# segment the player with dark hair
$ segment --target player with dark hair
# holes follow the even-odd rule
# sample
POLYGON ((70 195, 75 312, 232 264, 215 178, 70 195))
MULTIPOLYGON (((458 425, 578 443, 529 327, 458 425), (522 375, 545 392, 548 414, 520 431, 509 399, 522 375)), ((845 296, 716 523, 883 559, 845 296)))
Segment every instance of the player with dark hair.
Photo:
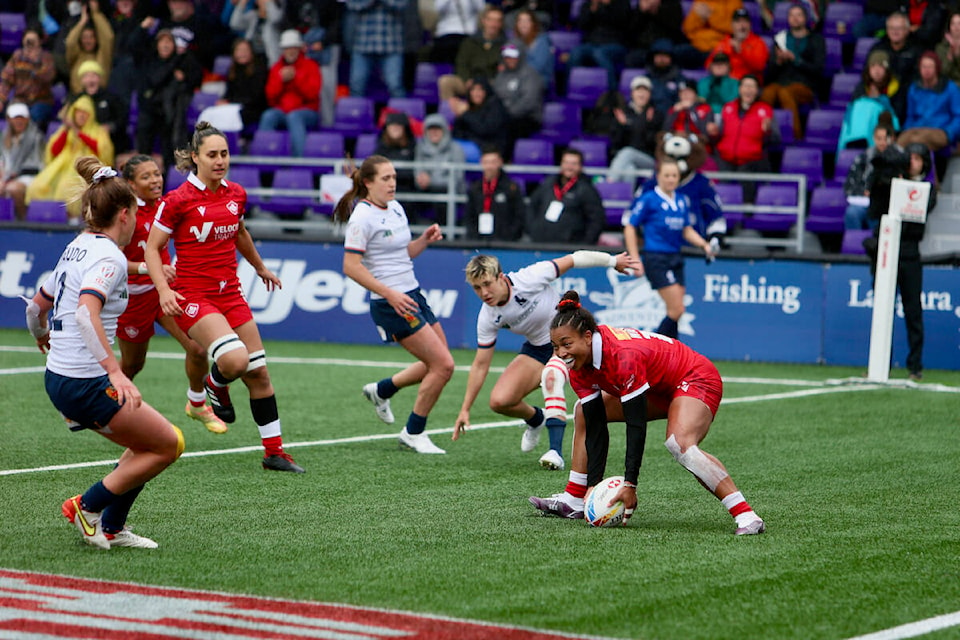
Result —
POLYGON ((157 542, 132 533, 126 526, 127 514, 146 483, 178 459, 184 448, 182 433, 151 406, 143 402, 139 389, 125 375, 111 349, 119 317, 127 305, 127 261, 120 248, 130 242, 136 225, 136 198, 130 187, 114 170, 90 155, 76 159, 75 168, 87 185, 80 202, 87 229, 68 244, 56 266, 26 308, 26 322, 42 353, 49 349, 44 383, 49 397, 73 431, 92 430, 125 448, 114 470, 82 493, 63 502, 62 514, 77 527, 85 543, 104 549, 115 547, 157 548, 157 542))
MULTIPOLYGON (((556 354, 570 370, 571 385, 580 399, 587 457, 587 486, 592 487, 599 483, 605 472, 609 443, 608 422, 626 421, 625 482, 610 503, 622 500, 625 508, 625 523, 637 507, 636 487, 643 454, 648 420, 667 418, 666 447, 673 457, 722 503, 736 520, 736 535, 762 534, 766 526, 746 501, 719 460, 699 448, 718 410, 722 394, 722 381, 715 367, 708 359, 678 341, 659 334, 598 325, 590 312, 582 307, 576 291, 568 291, 561 300, 551 326, 551 340, 556 354)), ((545 512, 553 513, 548 499, 531 498, 533 504, 545 512)))
POLYGON ((640 265, 625 253, 615 256, 603 252, 580 250, 553 260, 542 261, 508 274, 504 274, 498 258, 487 255, 475 255, 466 266, 466 279, 483 303, 477 322, 477 351, 471 367, 464 398, 453 435, 454 441, 470 425, 469 412, 483 385, 492 362, 498 330, 504 328, 526 338, 521 350, 498 379, 490 396, 490 407, 499 414, 523 419, 527 425, 520 448, 526 453, 535 449, 546 426, 551 447, 539 460, 540 466, 553 470, 564 469, 562 447, 567 410, 564 392, 567 375, 563 363, 555 357, 549 339, 549 327, 559 296, 551 284, 570 269, 578 267, 610 267, 622 272, 640 265), (530 405, 523 399, 540 384, 544 397, 544 409, 530 405))
POLYGON ((269 291, 282 285, 279 278, 266 268, 243 221, 247 197, 243 186, 225 179, 231 161, 226 136, 207 122, 201 121, 196 126, 188 147, 176 151, 177 169, 190 172, 183 185, 166 195, 159 208, 148 238, 144 256, 164 313, 174 316, 179 327, 210 354, 214 362, 205 381, 205 390, 216 415, 226 423, 233 423, 237 417, 227 388, 232 381, 241 379, 249 391, 251 413, 258 427, 265 452, 262 462, 263 469, 300 473, 304 471, 283 449, 281 426, 274 389, 267 368, 263 342, 237 276, 237 250, 248 261, 269 291), (171 237, 177 252, 177 279, 171 284, 166 281, 161 254, 171 237))
POLYGON ((413 240, 404 208, 396 199, 397 172, 388 158, 372 154, 352 173, 353 187, 336 203, 334 220, 347 223, 343 269, 344 274, 371 292, 370 313, 384 342, 396 341, 419 361, 394 375, 363 386, 363 395, 374 405, 378 417, 387 424, 395 422, 388 400, 406 386, 420 385, 413 409, 399 436, 400 445, 424 454, 445 454, 444 450, 433 444, 425 430, 428 416, 454 371, 454 364, 443 329, 420 290, 413 266, 413 259, 442 237, 439 225, 433 224, 417 239, 413 240))
MULTIPOLYGON (((141 154, 132 157, 125 163, 122 174, 137 196, 137 223, 132 240, 123 250, 128 260, 128 284, 129 298, 126 311, 119 317, 117 334, 121 355, 121 368, 131 381, 144 366, 150 340, 154 333, 154 324, 159 324, 180 343, 186 354, 184 362, 188 381, 186 415, 200 422, 212 433, 226 433, 227 426, 205 402, 204 380, 208 372, 207 355, 204 349, 181 330, 171 316, 164 315, 155 286, 150 278, 144 256, 147 238, 161 200, 163 177, 155 161, 149 156, 141 154)), ((177 277, 175 269, 171 264, 169 253, 165 246, 161 253, 164 275, 169 283, 177 277)))

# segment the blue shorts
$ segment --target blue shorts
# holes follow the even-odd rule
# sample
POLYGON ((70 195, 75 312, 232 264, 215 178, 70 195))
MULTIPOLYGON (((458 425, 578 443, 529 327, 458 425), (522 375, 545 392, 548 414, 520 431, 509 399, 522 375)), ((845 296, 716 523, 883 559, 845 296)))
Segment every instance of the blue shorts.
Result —
POLYGON ((370 314, 384 343, 398 342, 412 335, 425 326, 438 323, 435 316, 419 288, 405 293, 419 306, 418 312, 400 317, 385 299, 376 299, 370 301, 370 314))
POLYGON ((654 289, 659 289, 676 284, 685 286, 684 265, 684 259, 681 253, 651 253, 643 253, 642 260, 646 276, 654 289))
POLYGON ((528 356, 545 365, 553 355, 554 351, 551 343, 543 345, 539 346, 532 345, 529 341, 525 341, 520 350, 520 354, 528 356))
POLYGON ((98 430, 106 426, 121 408, 117 400, 117 394, 107 375, 94 378, 71 378, 54 373, 48 370, 45 374, 45 388, 52 402, 66 420, 71 430, 76 431, 84 429, 98 430))

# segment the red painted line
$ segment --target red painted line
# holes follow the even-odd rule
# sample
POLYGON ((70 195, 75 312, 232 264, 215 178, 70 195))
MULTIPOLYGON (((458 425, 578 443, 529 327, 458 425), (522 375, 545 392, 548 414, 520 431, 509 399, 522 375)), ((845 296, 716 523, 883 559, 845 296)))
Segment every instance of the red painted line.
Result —
POLYGON ((78 578, 66 576, 0 569, 0 630, 44 634, 66 638, 103 637, 119 640, 169 640, 173 638, 204 639, 253 638, 257 639, 394 640, 549 640, 590 637, 405 612, 318 602, 298 601, 78 578))

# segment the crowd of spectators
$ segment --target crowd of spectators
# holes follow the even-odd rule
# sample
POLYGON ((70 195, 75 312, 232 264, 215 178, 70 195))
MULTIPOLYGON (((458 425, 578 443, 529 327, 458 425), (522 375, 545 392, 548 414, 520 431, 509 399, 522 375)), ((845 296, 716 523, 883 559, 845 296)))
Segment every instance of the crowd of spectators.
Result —
MULTIPOLYGON (((28 16, 20 47, 6 57, 0 77, 0 107, 7 115, 0 166, 5 194, 15 199, 18 217, 32 197, 56 197, 58 190, 42 177, 59 155, 89 152, 118 165, 133 153, 154 153, 168 168, 187 134, 190 102, 200 90, 218 92, 216 105, 235 115, 220 125, 248 141, 256 130, 288 130, 291 156, 303 156, 307 132, 332 126, 335 100, 344 95, 373 96, 382 84, 382 99, 411 95, 418 61, 446 65, 450 72, 437 80, 438 103, 429 105, 425 121, 411 114, 385 114, 376 150, 397 161, 416 161, 416 168, 401 170, 400 191, 469 193, 466 177, 439 165, 448 161, 487 162, 484 176, 502 175, 517 140, 538 136, 545 101, 564 99, 571 68, 591 65, 604 70, 607 86, 596 105, 581 106, 591 132, 609 142, 605 179, 632 182, 639 171, 654 168, 657 133, 670 132, 697 136, 710 153, 704 169, 744 172, 775 172, 780 131, 774 109, 790 111, 793 139, 804 140, 807 112, 827 102, 829 89, 822 21, 828 0, 797 0, 788 8, 785 24, 773 29, 772 0, 753 5, 743 0, 586 0, 570 3, 512 0, 487 5, 478 0, 124 0, 28 0, 11 4, 28 16), (578 32, 580 43, 564 53, 549 38, 554 32, 578 32), (37 167, 36 132, 47 141, 45 156, 37 167), (228 68, 214 68, 222 56, 231 56, 228 68), (623 87, 623 69, 637 69, 623 87)), ((844 27, 860 37, 877 37, 848 105, 837 150, 872 147, 879 118, 888 118, 901 146, 919 142, 946 158, 960 137, 960 7, 932 0, 905 3, 868 0, 862 22, 844 27)), ((523 225, 501 223, 502 213, 492 218, 496 236, 516 236, 518 228, 534 239, 593 243, 603 225, 602 206, 590 179, 582 177, 584 157, 558 145, 553 158, 561 168, 557 177, 519 188, 529 201, 523 225), (574 228, 561 230, 549 221, 557 190, 581 192, 586 212, 574 228)), ((483 189, 485 177, 470 201, 487 202, 483 189)), ((844 49, 845 68, 851 71, 852 41, 844 49)), ((426 205, 411 209, 429 217, 438 207, 426 205)), ((754 182, 744 182, 746 202, 752 202, 754 182)))

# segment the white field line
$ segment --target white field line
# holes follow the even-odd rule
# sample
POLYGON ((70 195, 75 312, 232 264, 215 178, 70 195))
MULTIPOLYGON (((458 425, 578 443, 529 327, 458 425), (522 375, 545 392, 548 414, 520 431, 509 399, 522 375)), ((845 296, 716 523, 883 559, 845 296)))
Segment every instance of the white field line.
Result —
POLYGON ((929 634, 944 629, 960 626, 960 611, 958 611, 894 627, 888 629, 854 637, 847 640, 901 640, 929 634))

